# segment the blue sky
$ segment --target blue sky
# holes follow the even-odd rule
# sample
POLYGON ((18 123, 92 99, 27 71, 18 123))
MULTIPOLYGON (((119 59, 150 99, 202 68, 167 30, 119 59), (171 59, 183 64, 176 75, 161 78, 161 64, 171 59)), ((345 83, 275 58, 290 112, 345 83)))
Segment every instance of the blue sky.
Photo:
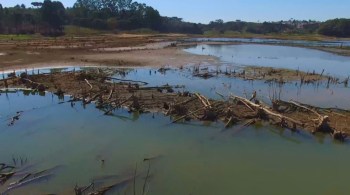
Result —
MULTIPOLYGON (((158 10, 163 16, 177 16, 182 18, 186 21, 206 23, 216 19, 222 19, 225 21, 230 21, 238 19, 246 21, 270 21, 287 20, 291 18, 298 19, 309 19, 322 21, 334 18, 350 18, 350 0, 175 0, 139 0, 137 1, 150 5, 158 10)), ((0 3, 4 6, 11 6, 24 3, 24 4, 29 5, 33 0, 0 0, 0 3)), ((75 0, 60 0, 66 6, 71 6, 74 4, 75 0)))

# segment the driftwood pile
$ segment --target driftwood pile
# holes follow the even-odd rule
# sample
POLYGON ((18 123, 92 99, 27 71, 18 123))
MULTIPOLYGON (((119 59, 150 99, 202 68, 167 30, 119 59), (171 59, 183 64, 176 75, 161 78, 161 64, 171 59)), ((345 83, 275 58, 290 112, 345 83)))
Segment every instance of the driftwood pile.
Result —
MULTIPOLYGON (((80 101, 85 105, 94 102, 97 108, 103 111, 105 115, 112 115, 116 109, 125 108, 132 112, 161 112, 172 117, 173 123, 193 120, 212 121, 220 121, 224 123, 227 128, 237 123, 251 124, 258 120, 268 121, 273 124, 282 128, 287 128, 293 131, 302 130, 307 130, 313 133, 320 132, 330 134, 337 140, 344 141, 350 131, 350 113, 341 110, 317 108, 295 102, 273 101, 271 107, 263 103, 256 99, 256 93, 249 99, 244 98, 232 95, 225 100, 215 100, 209 99, 198 93, 192 93, 181 90, 181 86, 168 86, 170 85, 148 87, 146 82, 141 81, 125 80, 121 78, 113 78, 111 73, 98 69, 86 71, 77 71, 57 73, 33 75, 23 74, 19 76, 6 79, 6 85, 13 87, 28 87, 40 91, 45 90, 50 91, 59 96, 68 95, 72 95, 69 101, 73 107, 76 101, 80 101)), ((0 81, 0 87, 6 87, 4 81, 0 81)))
POLYGON ((198 66, 193 68, 192 76, 196 77, 200 77, 204 79, 208 79, 214 77, 220 76, 224 76, 232 78, 239 78, 245 80, 251 81, 256 80, 261 80, 266 82, 264 83, 273 83, 284 84, 290 82, 297 82, 301 85, 310 85, 308 84, 318 85, 321 83, 325 83, 328 88, 331 85, 343 85, 348 88, 350 77, 344 78, 342 79, 328 75, 324 75, 325 69, 319 75, 314 71, 310 73, 308 72, 302 72, 298 70, 292 71, 294 70, 279 69, 268 67, 255 67, 241 68, 236 70, 231 68, 226 68, 226 70, 222 70, 218 68, 217 70, 211 70, 208 68, 201 68, 198 66))

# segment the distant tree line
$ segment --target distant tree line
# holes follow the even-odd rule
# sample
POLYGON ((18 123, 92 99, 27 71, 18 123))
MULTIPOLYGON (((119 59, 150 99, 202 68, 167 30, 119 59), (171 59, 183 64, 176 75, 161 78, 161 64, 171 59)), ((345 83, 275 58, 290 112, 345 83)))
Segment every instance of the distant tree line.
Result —
POLYGON ((321 25, 319 29, 319 33, 325 35, 329 36, 344 37, 350 37, 350 19, 336 19, 332 20, 329 20, 325 22, 322 24, 321 25))
POLYGON ((33 8, 27 8, 24 4, 13 7, 7 8, 3 8, 0 3, 0 33, 5 34, 31 34, 39 32, 45 35, 51 35, 55 36, 63 34, 63 26, 66 22, 66 10, 61 2, 57 1, 53 1, 45 0, 43 3, 39 2, 32 2, 33 8))
POLYGON ((209 25, 204 26, 204 31, 213 30, 222 33, 224 33, 228 31, 232 31, 240 33, 249 33, 260 34, 283 33, 316 33, 319 27, 320 23, 315 21, 300 21, 292 20, 288 21, 270 22, 257 23, 251 22, 246 22, 238 20, 234 21, 230 21, 225 23, 221 19, 210 22, 209 25))
POLYGON ((8 8, 3 8, 0 3, 0 34, 27 34, 40 33, 44 35, 56 36, 63 35, 64 25, 73 25, 102 30, 132 30, 145 28, 161 32, 167 32, 201 34, 202 31, 197 24, 185 22, 180 18, 174 17, 162 17, 157 10, 150 6, 129 0, 77 0, 72 8, 65 8, 60 1, 45 0, 42 2, 32 2, 32 6, 28 8, 23 4, 8 8))
POLYGON ((209 31, 221 34, 228 32, 261 34, 282 33, 318 33, 329 36, 350 37, 350 19, 338 19, 332 20, 322 23, 314 21, 300 21, 294 20, 275 22, 268 22, 258 23, 239 21, 241 20, 225 22, 219 19, 206 24, 199 24, 188 22, 184 22, 181 18, 161 16, 157 10, 150 6, 130 0, 77 0, 73 7, 66 9, 60 1, 45 0, 42 2, 32 2, 31 7, 27 8, 24 4, 6 8, 3 8, 0 3, 0 34, 28 34, 39 33, 49 36, 55 36, 64 35, 64 25, 72 25, 102 30, 116 31, 120 31, 140 29, 148 29, 159 32, 172 33, 202 34, 209 31))

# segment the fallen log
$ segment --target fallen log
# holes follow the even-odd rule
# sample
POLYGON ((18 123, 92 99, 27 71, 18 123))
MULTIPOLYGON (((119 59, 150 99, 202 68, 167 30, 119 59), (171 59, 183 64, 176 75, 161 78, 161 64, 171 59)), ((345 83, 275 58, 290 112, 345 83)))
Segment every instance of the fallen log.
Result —
POLYGON ((82 187, 78 187, 77 184, 74 189, 75 195, 82 195, 89 189, 94 187, 94 183, 92 182, 90 185, 82 187))
POLYGON ((7 188, 7 190, 2 194, 6 194, 11 191, 15 189, 17 189, 23 187, 32 183, 41 181, 42 180, 47 180, 54 175, 50 174, 45 174, 47 175, 43 175, 36 177, 34 177, 28 180, 26 180, 15 185, 13 185, 7 188))
POLYGON ((114 106, 103 114, 106 115, 110 114, 110 112, 117 108, 117 107, 122 106, 122 105, 130 100, 131 100, 132 97, 135 97, 133 95, 131 96, 122 102, 117 104, 117 105, 114 106))
POLYGON ((45 91, 46 87, 42 84, 37 82, 35 82, 27 78, 21 78, 22 81, 28 82, 33 85, 30 87, 33 89, 37 89, 39 91, 45 91))
POLYGON ((223 100, 226 100, 225 96, 222 94, 216 91, 215 93, 220 96, 223 100))
POLYGON ((205 100, 204 102, 204 100, 201 96, 200 94, 196 93, 195 94, 195 95, 201 102, 205 107, 209 107, 209 106, 205 100))
POLYGON ((112 97, 114 90, 115 89, 111 89, 110 92, 109 96, 108 96, 107 100, 110 100, 112 97))
POLYGON ((232 95, 231 94, 231 98, 236 99, 237 99, 240 101, 245 103, 255 110, 258 114, 262 114, 265 113, 272 116, 279 118, 281 121, 282 122, 285 120, 290 121, 292 124, 296 124, 300 126, 304 126, 305 125, 301 122, 286 116, 276 113, 271 110, 270 109, 258 104, 256 104, 252 102, 247 99, 240 97, 232 95))
POLYGON ((172 106, 180 105, 184 105, 191 102, 195 100, 197 98, 193 98, 177 103, 174 105, 172 106))
POLYGON ((312 133, 321 132, 326 132, 333 133, 334 131, 330 126, 329 124, 328 124, 330 120, 329 121, 329 116, 325 115, 326 116, 323 116, 316 111, 291 100, 290 103, 298 107, 302 108, 311 112, 315 114, 318 118, 313 120, 316 122, 316 126, 312 133))
POLYGON ((321 116, 317 111, 311 109, 296 102, 292 100, 288 102, 298 107, 302 108, 311 112, 318 116, 318 118, 323 118, 322 114, 321 116))
POLYGON ((248 127, 256 123, 256 120, 255 119, 251 119, 247 121, 236 128, 234 129, 234 133, 237 133, 241 131, 247 127, 248 127))
POLYGON ((225 123, 225 128, 228 128, 231 124, 233 120, 233 119, 232 115, 226 124, 225 123))
MULTIPOLYGON (((178 118, 171 122, 171 124, 175 123, 183 119, 186 119, 184 118, 191 116, 189 115, 193 115, 201 111, 208 109, 209 105, 206 106, 205 106, 202 108, 198 109, 194 111, 189 112, 189 113, 178 118)), ((216 102, 218 104, 222 102, 216 102)))
POLYGON ((84 79, 86 83, 90 86, 90 90, 94 89, 93 88, 93 87, 87 79, 84 79))
POLYGON ((206 109, 208 108, 206 107, 202 108, 201 108, 197 110, 189 112, 189 113, 183 116, 176 119, 177 120, 172 121, 172 124, 177 122, 181 120, 187 118, 185 117, 189 117, 189 116, 197 113, 206 109))
POLYGON ((9 187, 16 185, 22 182, 28 178, 33 174, 29 173, 27 174, 17 181, 9 184, 9 187))
POLYGON ((134 177, 130 177, 125 179, 108 186, 104 187, 101 188, 94 191, 88 194, 91 195, 103 195, 109 191, 120 186, 122 186, 129 183, 129 182, 133 181, 134 177))
POLYGON ((255 110, 244 101, 243 101, 240 99, 238 100, 242 103, 248 108, 252 111, 255 112, 255 110))
POLYGON ((130 82, 137 83, 141 83, 145 85, 148 85, 148 83, 143 81, 131 80, 124 79, 120 79, 112 77, 106 77, 106 79, 112 80, 116 80, 124 82, 130 82))

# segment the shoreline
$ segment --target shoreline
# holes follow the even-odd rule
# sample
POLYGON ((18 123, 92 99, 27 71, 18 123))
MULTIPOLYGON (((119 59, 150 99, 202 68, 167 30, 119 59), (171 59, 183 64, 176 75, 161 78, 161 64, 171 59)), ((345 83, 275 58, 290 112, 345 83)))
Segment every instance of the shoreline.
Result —
MULTIPOLYGON (((29 43, 26 44, 22 47, 18 46, 9 48, 7 44, 0 44, 0 53, 5 54, 0 56, 0 72, 10 72, 14 70, 29 69, 38 68, 43 69, 47 68, 82 67, 159 67, 182 67, 188 65, 204 64, 209 65, 219 65, 225 62, 220 61, 219 57, 193 54, 184 51, 184 48, 202 44, 215 45, 257 44, 279 46, 286 46, 313 49, 343 56, 350 56, 350 50, 324 47, 318 47, 297 45, 285 44, 249 43, 225 42, 182 42, 179 38, 169 37, 127 37, 132 40, 125 41, 122 45, 110 46, 117 43, 102 45, 92 45, 86 46, 84 45, 80 48, 71 48, 77 44, 72 41, 71 45, 60 49, 53 49, 51 45, 45 42, 53 40, 43 40, 47 47, 40 48, 29 43), (174 45, 171 43, 177 43, 174 45)), ((62 45, 70 43, 71 40, 61 40, 57 42, 62 45)), ((246 66, 246 68, 252 68, 256 66, 246 66)), ((98 39, 95 37, 91 37, 92 40, 98 39)), ((112 37, 107 36, 104 40, 112 37)), ((36 44, 39 41, 35 40, 36 44)))
POLYGON ((329 47, 323 46, 325 47, 319 46, 311 46, 292 44, 283 44, 263 43, 254 43, 234 42, 224 42, 216 41, 218 42, 212 41, 205 41, 201 42, 188 42, 182 45, 189 46, 193 46, 202 44, 211 45, 260 45, 279 46, 296 47, 301 48, 312 49, 322 51, 329 53, 335 54, 341 56, 350 56, 350 47, 345 48, 329 47))

